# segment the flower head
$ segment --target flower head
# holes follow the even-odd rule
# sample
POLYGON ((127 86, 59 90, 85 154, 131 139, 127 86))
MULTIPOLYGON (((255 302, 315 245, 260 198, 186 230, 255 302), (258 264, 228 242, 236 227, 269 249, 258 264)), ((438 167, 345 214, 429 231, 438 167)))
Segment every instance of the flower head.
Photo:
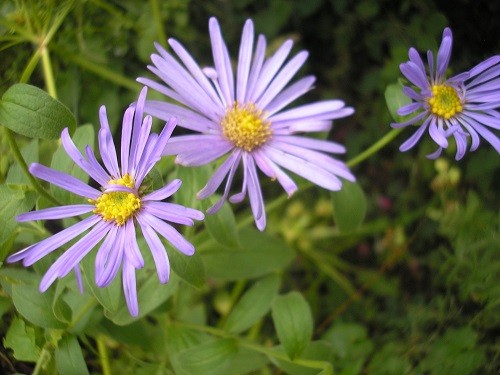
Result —
POLYGON ((173 137, 163 155, 177 155, 176 162, 186 166, 197 166, 209 163, 223 156, 228 155, 197 196, 202 199, 214 194, 221 184, 227 178, 222 198, 208 212, 216 212, 228 197, 232 182, 239 165, 243 165, 243 184, 241 192, 231 196, 229 200, 234 203, 242 201, 248 192, 251 207, 257 227, 262 231, 267 224, 261 189, 257 174, 257 168, 269 177, 278 181, 290 197, 296 191, 297 185, 281 168, 285 168, 329 190, 340 190, 342 183, 340 177, 353 181, 354 177, 344 163, 330 157, 327 153, 344 153, 345 147, 330 141, 302 137, 295 133, 330 131, 332 120, 350 115, 355 111, 339 100, 329 100, 299 106, 293 109, 283 109, 311 89, 315 81, 314 77, 308 76, 288 84, 307 59, 308 53, 303 50, 286 62, 293 45, 292 41, 286 41, 271 57, 266 58, 266 39, 260 34, 254 50, 254 25, 249 19, 243 28, 236 73, 234 75, 229 54, 216 18, 211 18, 209 24, 214 66, 201 69, 184 47, 173 38, 168 41, 177 58, 157 44, 158 53, 151 56, 154 66, 148 66, 151 71, 163 80, 164 85, 143 77, 137 80, 175 100, 177 104, 155 101, 146 101, 145 112, 165 120, 172 114, 179 119, 179 126, 202 134, 197 134, 173 137))
POLYGON ((138 313, 135 270, 144 267, 144 261, 136 239, 136 229, 137 223, 152 253, 160 282, 165 283, 169 281, 170 269, 167 253, 157 233, 163 237, 175 248, 189 256, 194 253, 194 248, 169 222, 193 226, 193 219, 201 220, 204 216, 200 211, 161 201, 176 193, 181 184, 181 180, 175 180, 157 191, 146 192, 144 179, 159 159, 175 126, 175 120, 170 119, 160 134, 151 133, 152 117, 147 115, 143 121, 143 111, 147 88, 143 88, 136 106, 128 108, 125 112, 122 124, 120 166, 108 122, 105 107, 101 107, 100 114, 101 129, 98 134, 99 148, 104 167, 99 164, 90 146, 85 147, 86 157, 81 154, 70 137, 67 129, 63 130, 61 137, 63 147, 73 161, 102 187, 100 191, 69 175, 35 163, 31 165, 30 171, 34 176, 86 198, 88 203, 49 208, 22 214, 17 217, 18 222, 67 218, 92 213, 88 217, 50 237, 9 256, 8 262, 22 261, 25 266, 31 265, 53 251, 88 231, 51 265, 41 281, 40 290, 45 292, 56 279, 66 276, 71 270, 75 270, 80 290, 82 285, 79 262, 102 240, 96 256, 95 267, 96 284, 100 287, 105 287, 111 283, 121 267, 123 288, 129 312, 136 317, 138 313))
POLYGON ((427 156, 432 159, 437 158, 448 145, 448 138, 453 136, 457 145, 456 160, 460 160, 465 154, 470 140, 470 151, 476 150, 480 143, 480 135, 500 153, 500 140, 490 129, 500 129, 500 112, 496 109, 500 108, 500 56, 494 56, 482 62, 470 70, 447 79, 445 75, 450 60, 452 44, 452 31, 447 27, 443 33, 442 41, 435 60, 431 51, 427 51, 428 73, 420 56, 414 47, 409 49, 409 61, 400 65, 401 72, 415 87, 405 86, 402 92, 414 101, 400 108, 397 114, 404 115, 415 115, 405 122, 390 124, 394 127, 404 127, 412 125, 418 125, 416 132, 400 146, 400 151, 406 151, 415 146, 427 129, 431 137, 438 146, 437 151, 427 156))

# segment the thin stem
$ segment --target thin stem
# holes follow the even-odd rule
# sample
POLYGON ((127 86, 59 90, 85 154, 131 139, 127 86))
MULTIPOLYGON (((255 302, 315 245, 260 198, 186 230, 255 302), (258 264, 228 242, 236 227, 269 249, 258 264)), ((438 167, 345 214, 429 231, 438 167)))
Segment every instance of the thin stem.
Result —
POLYGON ((55 82, 49 51, 46 45, 41 45, 41 54, 44 77, 47 88, 48 94, 57 100, 57 94, 55 82))
POLYGON ((13 153, 15 159, 29 180, 34 189, 40 194, 55 204, 60 206, 63 204, 45 190, 42 186, 34 177, 30 172, 27 164, 24 159, 14 138, 13 132, 9 129, 5 127, 5 135, 13 153))
POLYGON ((159 43, 163 46, 167 46, 167 42, 161 16, 159 5, 157 0, 150 0, 150 3, 151 9, 157 32, 158 39, 159 43))
POLYGON ((393 129, 386 134, 379 140, 367 149, 345 163, 348 167, 352 167, 360 163, 374 154, 393 140, 402 130, 402 128, 393 129))
POLYGON ((46 340, 45 344, 42 349, 39 356, 34 369, 32 373, 32 375, 36 375, 40 374, 40 373, 50 359, 50 352, 48 349, 51 344, 47 341, 46 340))
POLYGON ((109 360, 109 356, 106 345, 104 341, 104 337, 103 335, 99 335, 97 339, 97 344, 98 348, 99 356, 101 363, 102 371, 103 375, 112 375, 111 367, 110 364, 109 360))

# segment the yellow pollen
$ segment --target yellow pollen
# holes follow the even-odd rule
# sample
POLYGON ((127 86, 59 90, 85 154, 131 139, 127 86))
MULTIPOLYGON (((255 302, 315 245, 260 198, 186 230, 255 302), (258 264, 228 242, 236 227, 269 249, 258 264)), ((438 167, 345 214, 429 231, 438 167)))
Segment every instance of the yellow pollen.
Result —
POLYGON ((461 101, 455 88, 445 85, 433 85, 431 91, 432 89, 432 97, 428 101, 430 108, 432 113, 445 119, 449 119, 457 113, 461 113, 463 109, 461 101))
MULTIPOLYGON (((103 194, 95 200, 89 199, 89 202, 95 205, 94 213, 98 214, 106 221, 114 220, 118 226, 123 225, 141 206, 141 199, 133 193, 117 191, 119 192, 111 192, 103 194)), ((110 184, 125 186, 131 188, 135 187, 133 179, 129 174, 125 174, 124 176, 118 179, 109 181, 110 184)))
POLYGON ((224 137, 233 143, 237 147, 245 150, 249 152, 268 141, 272 134, 270 127, 271 123, 267 121, 262 111, 258 109, 252 104, 241 105, 236 102, 234 105, 227 109, 226 113, 221 122, 224 137))

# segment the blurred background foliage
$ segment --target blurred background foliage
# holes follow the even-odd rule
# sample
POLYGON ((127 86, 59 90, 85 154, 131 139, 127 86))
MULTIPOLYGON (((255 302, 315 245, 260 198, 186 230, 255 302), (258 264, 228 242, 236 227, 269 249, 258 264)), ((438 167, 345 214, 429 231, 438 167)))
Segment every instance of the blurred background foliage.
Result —
MULTIPOLYGON (((436 162, 424 158, 434 147, 429 141, 402 155, 397 149, 407 133, 354 170, 366 196, 367 212, 365 221, 354 232, 340 232, 333 221, 331 200, 327 191, 306 190, 269 214, 268 232, 283 238, 298 254, 283 276, 281 291, 300 290, 311 306, 315 324, 314 339, 329 345, 304 352, 312 359, 328 357, 338 374, 494 374, 500 372, 500 318, 499 157, 488 145, 455 163, 452 149, 436 162)), ((104 104, 116 127, 124 109, 134 100, 140 88, 134 78, 146 75, 154 40, 164 45, 169 36, 181 41, 202 66, 211 64, 207 18, 217 16, 233 58, 237 52, 242 25, 249 16, 254 19, 256 32, 266 34, 271 50, 288 38, 295 40, 295 51, 306 48, 311 55, 301 73, 317 75, 316 88, 306 99, 342 98, 357 110, 354 116, 337 122, 330 137, 348 146, 347 160, 387 133, 391 119, 383 96, 386 86, 400 80, 399 64, 406 60, 410 45, 421 51, 438 48, 444 26, 451 26, 455 37, 451 65, 454 73, 468 69, 489 56, 500 53, 500 1, 371 0, 203 0, 123 1, 89 0, 61 1, 5 0, 0 3, 0 95, 27 72, 37 51, 47 46, 54 71, 58 98, 76 115, 78 124, 98 124, 98 107, 104 104), (47 41, 51 26, 60 23, 47 41), (24 28, 31 30, 31 35, 23 35, 24 28)), ((137 328, 132 325, 121 331, 108 324, 115 373, 153 374, 153 366, 146 344, 131 338, 137 328)), ((5 297, 0 296, 0 312, 3 316, 0 371, 30 372, 30 355, 13 357, 12 338, 5 339, 11 325, 31 336, 39 329, 16 317, 5 297)), ((193 314, 201 308, 212 326, 228 315, 234 282, 209 282, 209 287, 183 297, 197 299, 193 314)), ((12 162, 4 136, 0 137, 0 182, 4 181, 12 162)), ((305 373, 298 369, 265 365, 261 373, 305 373)), ((29 82, 45 89, 44 72, 37 66, 29 82)), ((100 371, 89 345, 84 353, 90 370, 100 371)), ((269 320, 264 320, 260 338, 273 340, 269 320)), ((279 196, 276 185, 264 183, 267 197, 279 196)), ((10 247, 3 243, 2 260, 10 247)), ((46 157, 42 148, 38 153, 42 163, 46 157)))

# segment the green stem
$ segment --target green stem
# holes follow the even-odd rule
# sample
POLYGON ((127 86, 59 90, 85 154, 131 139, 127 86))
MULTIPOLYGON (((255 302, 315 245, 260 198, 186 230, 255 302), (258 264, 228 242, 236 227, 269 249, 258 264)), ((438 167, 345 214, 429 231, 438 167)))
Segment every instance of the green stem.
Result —
POLYGON ((165 32, 163 27, 161 15, 159 5, 157 0, 150 0, 151 12, 152 10, 153 17, 156 27, 158 38, 159 43, 163 46, 166 47, 167 45, 167 41, 165 36, 165 32))
POLYGON ((104 375, 112 375, 111 366, 110 367, 109 357, 106 345, 104 341, 104 337, 103 335, 99 335, 97 339, 97 343, 100 360, 101 361, 102 373, 104 375))
POLYGON ((46 45, 40 46, 41 52, 42 64, 43 68, 44 76, 45 81, 49 95, 56 99, 57 99, 57 94, 55 82, 49 51, 46 45))
POLYGON ((32 375, 36 375, 40 374, 40 373, 50 359, 50 352, 48 349, 50 345, 51 344, 47 341, 43 347, 41 351, 32 374, 32 375))
POLYGON ((367 149, 345 163, 348 167, 352 167, 360 163, 374 154, 393 140, 402 130, 402 127, 397 129, 393 129, 385 135, 379 140, 367 149))
POLYGON ((30 172, 27 164, 24 159, 14 138, 13 132, 10 129, 6 128, 5 134, 8 142, 14 155, 14 157, 25 174, 33 187, 38 193, 57 205, 63 205, 58 200, 46 191, 30 172))

